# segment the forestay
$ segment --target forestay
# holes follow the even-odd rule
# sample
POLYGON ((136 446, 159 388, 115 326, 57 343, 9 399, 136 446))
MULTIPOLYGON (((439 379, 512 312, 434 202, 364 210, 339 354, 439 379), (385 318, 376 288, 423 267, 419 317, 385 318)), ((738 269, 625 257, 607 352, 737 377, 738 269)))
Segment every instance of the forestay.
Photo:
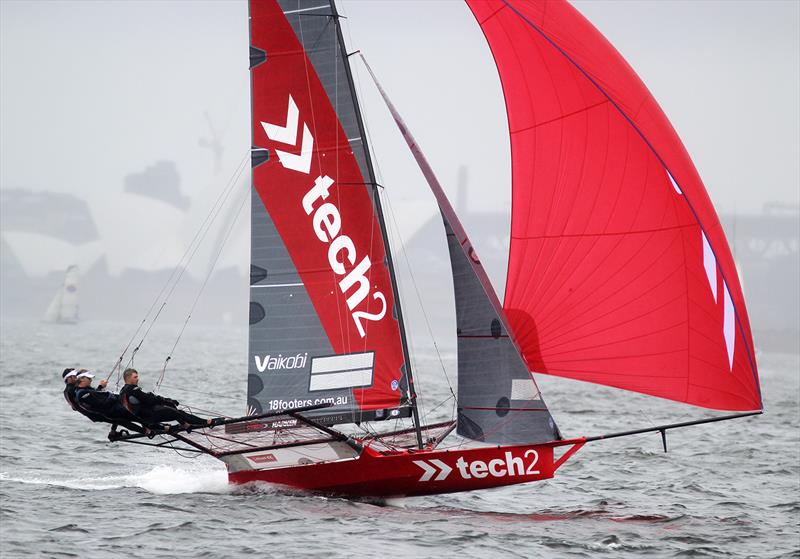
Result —
POLYGON ((446 235, 453 278, 456 309, 458 364, 458 434, 472 439, 503 444, 516 443, 537 443, 560 439, 559 432, 535 382, 524 361, 507 327, 504 313, 490 280, 459 219, 431 167, 409 129, 368 65, 368 70, 439 204, 446 235))
POLYGON ((624 59, 586 19, 564 1, 537 2, 467 0, 489 43, 497 65, 505 97, 511 142, 513 197, 511 243, 504 305, 511 327, 531 370, 622 388, 715 409, 758 410, 762 406, 751 332, 740 284, 723 231, 700 178, 683 145, 658 104, 624 59))
POLYGON ((250 11, 253 162, 248 408, 255 414, 329 402, 335 406, 311 414, 330 424, 404 416, 410 414, 410 390, 402 323, 374 178, 358 112, 335 9, 326 1, 284 0, 280 2, 252 2, 250 11))

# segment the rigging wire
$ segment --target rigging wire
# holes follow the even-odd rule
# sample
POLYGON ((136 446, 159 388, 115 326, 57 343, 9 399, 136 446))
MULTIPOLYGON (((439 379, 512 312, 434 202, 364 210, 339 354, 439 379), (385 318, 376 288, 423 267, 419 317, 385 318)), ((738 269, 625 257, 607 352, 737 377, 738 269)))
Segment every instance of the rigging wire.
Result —
MULTIPOLYGON (((337 58, 340 54, 339 49, 338 36, 334 32, 333 37, 334 46, 333 51, 334 83, 334 109, 337 115, 339 114, 339 84, 338 80, 339 76, 337 58)), ((340 294, 337 290, 337 279, 332 276, 332 290, 336 299, 336 306, 340 331, 343 335, 347 331, 346 322, 346 318, 343 316, 341 303, 344 299, 344 293, 340 294)), ((336 133, 335 146, 335 167, 336 177, 340 177, 339 139, 339 135, 336 133)), ((336 206, 342 208, 342 192, 340 188, 336 188, 336 206)), ((329 16, 328 25, 332 19, 334 19, 334 27, 338 26, 339 22, 335 20, 332 16, 329 16)), ((352 388, 348 391, 354 399, 354 391, 352 388)), ((348 349, 349 347, 349 338, 348 340, 348 349)))
POLYGON ((120 355, 116 363, 106 378, 107 381, 117 370, 117 385, 119 385, 119 369, 126 353, 146 322, 159 300, 175 277, 176 273, 181 270, 172 289, 165 299, 139 343, 134 350, 128 363, 128 367, 133 364, 133 358, 141 346, 159 315, 166 305, 169 298, 183 273, 197 250, 192 253, 184 265, 183 261, 189 253, 209 219, 219 205, 221 200, 223 206, 244 167, 244 163, 247 159, 249 152, 242 159, 233 175, 229 178, 226 186, 217 198, 212 206, 211 210, 192 239, 183 255, 180 259, 167 280, 164 284, 156 297, 136 330, 120 355))
POLYGON ((162 384, 161 386, 168 389, 173 389, 182 391, 210 396, 217 398, 224 398, 241 402, 241 397, 228 394, 224 394, 206 391, 196 390, 166 384, 162 384))
MULTIPOLYGON (((126 368, 133 366, 134 358, 136 354, 158 318, 165 307, 167 303, 166 299, 162 304, 148 327, 142 337, 142 338, 132 352, 127 365, 126 364, 126 368)), ((117 377, 117 385, 119 382, 119 377, 117 377)))
MULTIPOLYGON (((386 191, 386 196, 382 197, 387 200, 387 209, 392 218, 392 222, 397 230, 397 225, 395 220, 388 193, 385 188, 379 185, 383 185, 383 175, 378 154, 378 150, 375 142, 370 140, 372 136, 366 112, 362 110, 362 120, 365 138, 361 139, 364 145, 371 144, 373 156, 372 159, 375 178, 377 184, 373 185, 373 196, 381 198, 381 190, 386 191)), ((353 85, 357 92, 358 97, 364 98, 359 75, 357 71, 351 73, 353 76, 353 85)), ((384 222, 386 225, 387 242, 391 245, 393 231, 384 216, 384 222)), ((417 387, 419 379, 417 379, 413 388, 413 393, 411 384, 407 377, 406 382, 410 394, 418 395, 417 387)), ((408 365, 416 370, 417 362, 409 347, 408 357, 412 362, 408 365)), ((415 404, 424 417, 426 415, 420 404, 419 398, 415 398, 415 404)), ((400 250, 405 256, 405 249, 398 231, 396 236, 400 238, 400 250)), ((397 277, 397 291, 398 299, 400 296, 400 281, 397 277)), ((407 329, 405 337, 409 338, 413 335, 407 329)), ((348 36, 352 44, 349 27, 347 27, 348 36)), ((396 305, 402 305, 402 300, 397 300, 396 305)), ((391 251, 391 246, 386 248, 391 251)), ((413 343, 408 345, 413 347, 413 343)), ((395 239, 395 245, 398 245, 395 239)))
MULTIPOLYGON (((373 198, 371 201, 374 209, 380 204, 380 182, 378 178, 381 174, 380 167, 374 142, 371 144, 373 157, 369 158, 369 144, 368 139, 371 135, 369 131, 366 112, 362 109, 360 113, 363 130, 363 136, 360 141, 362 150, 372 163, 372 169, 374 176, 367 179, 376 181, 375 184, 367 184, 373 198)), ((344 34, 342 34, 342 45, 338 40, 338 32, 336 37, 337 51, 344 45, 344 52, 340 52, 342 63, 350 69, 351 81, 351 93, 354 97, 353 102, 357 104, 359 98, 364 99, 357 74, 350 63, 347 51, 347 43, 352 45, 353 41, 349 26, 343 26, 337 19, 336 24, 338 30, 345 30, 349 39, 346 44, 344 40, 344 34)), ((375 215, 371 225, 370 234, 370 246, 374 246, 375 226, 379 217, 375 215)), ((399 286, 399 280, 396 291, 398 300, 394 304, 401 306, 399 286)), ((390 233, 389 228, 385 227, 387 244, 391 243, 389 237, 390 233)), ((367 340, 365 335, 362 351, 366 351, 367 340)), ((359 419, 363 418, 363 411, 359 406, 359 419)), ((408 359, 413 361, 413 357, 409 351, 408 359)), ((391 246, 386 246, 386 252, 391 251, 391 246)), ((371 282, 372 267, 369 272, 371 282)), ((409 366, 415 367, 414 363, 409 363, 409 366)), ((360 388, 362 394, 366 388, 360 388)), ((336 88, 338 100, 338 84, 336 88)), ((338 73, 334 79, 338 80, 338 73)), ((384 224, 387 222, 384 215, 384 224)), ((407 331, 406 338, 410 337, 407 331)), ((337 172, 338 170, 338 157, 337 159, 337 172)), ((342 16, 345 20, 347 16, 342 16)), ((418 401, 414 404, 418 406, 418 401)))
MULTIPOLYGON (((332 60, 334 71, 334 110, 337 116, 340 114, 339 109, 339 61, 349 65, 349 61, 346 57, 346 51, 342 53, 338 32, 341 27, 340 23, 336 16, 330 15, 326 24, 333 22, 334 28, 332 35, 332 60)), ((348 352, 352 351, 350 336, 350 331, 346 316, 342 312, 342 307, 345 300, 345 293, 337 289, 338 279, 332 275, 332 291, 335 296, 339 326, 342 337, 348 352)), ((335 177, 340 177, 339 134, 335 134, 335 177)), ((364 388, 351 388, 347 390, 352 401, 358 401, 356 396, 357 389, 363 399, 364 388)), ((336 191, 336 201, 337 207, 342 207, 342 190, 340 186, 336 191)), ((358 405, 358 425, 363 422, 363 409, 358 405)), ((367 339, 365 335, 362 351, 366 350, 367 339)), ((369 246, 372 247, 372 237, 374 229, 374 221, 369 246)), ((370 268, 370 276, 373 269, 370 268)), ((352 101, 356 103, 357 99, 352 101)))
POLYGON ((246 189, 241 202, 219 246, 203 282, 191 306, 188 314, 173 346, 165 360, 160 376, 156 384, 156 389, 159 389, 164 377, 167 365, 171 359, 176 348, 181 339, 184 332, 200 298, 215 268, 221 254, 233 230, 250 195, 250 188, 246 189))
POLYGON ((174 446, 175 441, 169 441, 165 443, 168 448, 183 458, 187 458, 196 459, 203 454, 201 452, 190 452, 188 453, 182 449, 174 446))
POLYGON ((184 253, 157 295, 147 312, 105 380, 109 380, 116 371, 118 384, 121 371, 120 367, 125 355, 141 330, 147 322, 150 315, 168 288, 172 285, 150 325, 133 351, 128 366, 133 365, 133 358, 140 348, 158 317, 162 311, 198 249, 238 182, 239 178, 246 167, 246 162, 250 154, 248 150, 239 163, 235 171, 229 178, 224 189, 219 194, 205 218, 199 227, 184 253))
MULTIPOLYGON (((457 399, 445 367, 443 359, 435 337, 414 275, 397 221, 395 212, 391 203, 390 190, 387 188, 383 188, 388 212, 391 217, 392 228, 386 228, 399 239, 399 251, 402 255, 412 283, 417 300, 425 321, 427 330, 434 347, 438 360, 454 402, 450 417, 454 416, 457 399)), ((372 142, 372 150, 375 155, 373 159, 376 173, 382 179, 382 173, 377 155, 376 142, 372 142)), ((354 86, 358 89, 361 99, 363 96, 359 74, 355 72, 354 86)), ((363 120, 366 135, 372 138, 366 116, 363 120)), ((413 356, 409 356, 414 360, 414 368, 417 369, 418 360, 413 356)), ((418 377, 415 381, 415 393, 419 393, 416 389, 419 385, 418 377)), ((430 412, 423 412, 426 418, 430 412)), ((398 245, 397 240, 394 245, 398 245)), ((406 334, 410 336, 410 331, 406 334)))
MULTIPOLYGON (((204 222, 207 225, 197 241, 188 259, 185 263, 167 295, 161 308, 157 314, 134 352, 138 351, 147 335, 176 288, 187 269, 189 264, 199 249, 206 236, 210 231, 212 226, 221 213, 229 197, 233 193, 241 175, 244 170, 246 157, 240 163, 234 179, 226 190, 225 195, 221 203, 214 208, 213 217, 210 213, 204 222)), ((194 238, 197 239, 197 233, 194 238)))
MULTIPOLYGON (((349 353, 351 348, 349 337, 349 329, 342 323, 341 303, 345 296, 336 289, 337 280, 334 275, 330 277, 333 283, 332 291, 336 300, 336 305, 339 316, 339 323, 340 342, 349 353)), ((311 82, 308 57, 303 57, 306 82, 309 98, 312 98, 311 89, 311 82)), ((333 40, 335 45, 332 51, 334 74, 334 79, 338 79, 337 50, 336 46, 338 41, 334 30, 333 40)), ((300 41, 304 49, 308 52, 303 26, 303 18, 299 16, 298 23, 300 34, 300 41)), ((335 148, 335 154, 336 176, 339 177, 339 137, 336 133, 335 148)), ((310 106, 312 125, 316 130, 316 115, 313 102, 310 106)), ((338 80, 334 89, 337 103, 334 107, 334 111, 338 116, 338 80)), ((319 150, 316 155, 318 167, 323 169, 323 163, 319 150)), ((337 206, 341 208, 340 188, 337 188, 337 206)), ((324 37, 324 29, 319 34, 314 46, 324 37)), ((325 30, 334 18, 330 14, 325 24, 325 30)), ((353 390, 349 389, 350 396, 354 398, 353 390)), ((334 27, 338 24, 334 20, 334 27)))
MULTIPOLYGON (((405 258, 405 247, 397 225, 394 212, 389 193, 386 189, 384 189, 385 195, 383 197, 386 203, 386 212, 391 218, 387 232, 393 241, 395 246, 399 246, 399 252, 403 253, 405 258)), ((419 378, 414 379, 414 386, 412 387, 407 377, 407 382, 409 393, 415 395, 416 405, 422 417, 423 424, 427 421, 428 413, 423 407, 420 401, 419 394, 420 389, 419 378)), ((409 351, 409 357, 412 362, 411 364, 414 370, 419 370, 419 363, 416 354, 411 355, 409 351)), ((409 328, 406 334, 411 339, 413 335, 409 328)))
POLYGON ((640 414, 642 414, 647 422, 649 422, 651 426, 655 427, 656 425, 655 424, 647 413, 643 408, 639 409, 640 414))
POLYGON ((225 414, 216 410, 212 410, 201 408, 195 405, 193 406, 185 405, 180 407, 184 407, 189 413, 194 414, 198 412, 209 415, 213 417, 223 417, 225 414))
MULTIPOLYGON (((339 67, 338 63, 339 48, 338 35, 336 29, 339 24, 334 15, 328 15, 325 27, 319 34, 311 49, 306 46, 306 38, 303 26, 303 17, 298 16, 298 26, 300 33, 300 41, 305 51, 310 52, 315 49, 324 36, 324 32, 333 21, 334 28, 333 37, 332 59, 334 71, 334 90, 335 94, 334 105, 334 112, 338 115, 338 75, 339 67)), ((332 275, 332 293, 334 294, 339 321, 340 342, 347 352, 352 352, 352 345, 350 339, 350 330, 345 323, 347 319, 342 316, 341 308, 345 298, 344 294, 337 289, 338 280, 332 275)), ((311 99, 311 81, 307 55, 304 59, 304 66, 307 90, 311 99)), ((335 176, 339 177, 339 135, 337 132, 335 142, 335 176)), ((337 200, 337 206, 341 208, 341 186, 337 186, 336 192, 337 200)), ((311 115, 312 125, 316 130, 316 116, 312 102, 311 107, 311 115)), ((323 169, 323 160, 318 150, 316 156, 319 168, 323 169)), ((351 399, 355 400, 355 391, 351 387, 348 391, 351 399)), ((359 423, 363 416, 363 412, 359 406, 359 423)))
POLYGON ((416 281, 405 246, 396 221, 396 216, 387 190, 386 200, 389 211, 396 233, 400 240, 401 252, 408 271, 419 305, 421 309, 428 333, 430 337, 437 355, 437 359, 444 375, 450 392, 453 398, 457 401, 457 397, 454 391, 435 337, 433 333, 429 318, 422 300, 421 294, 416 281))

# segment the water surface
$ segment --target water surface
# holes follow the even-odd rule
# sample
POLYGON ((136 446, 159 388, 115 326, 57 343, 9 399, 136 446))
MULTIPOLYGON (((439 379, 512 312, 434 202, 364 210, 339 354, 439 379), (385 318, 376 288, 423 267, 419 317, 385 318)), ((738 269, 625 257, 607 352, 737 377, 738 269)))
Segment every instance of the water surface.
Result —
MULTIPOLYGON (((129 324, 96 323, 62 326, 23 321, 3 321, 0 352, 0 551, 2 558, 39 556, 101 558, 123 553, 129 557, 348 557, 356 556, 467 557, 800 557, 800 393, 797 355, 759 354, 765 415, 669 432, 669 453, 663 453, 659 435, 651 434, 589 444, 567 463, 553 480, 471 493, 365 502, 304 494, 272 486, 235 488, 228 485, 223 465, 210 457, 182 456, 174 452, 106 442, 106 430, 69 409, 63 399, 60 371, 68 365, 109 370, 132 334, 129 324)), ((240 416, 244 410, 246 342, 244 329, 195 327, 186 332, 167 369, 161 392, 203 411, 240 416)), ((709 416, 705 410, 582 383, 544 377, 537 380, 565 436, 593 435, 709 416)), ((417 380, 427 398, 423 403, 430 421, 449 418, 451 405, 433 407, 450 392, 438 360, 431 354, 416 357, 417 380)), ((162 325, 153 329, 135 360, 145 388, 152 389, 180 326, 162 325)), ((453 379, 451 358, 444 359, 453 379)))

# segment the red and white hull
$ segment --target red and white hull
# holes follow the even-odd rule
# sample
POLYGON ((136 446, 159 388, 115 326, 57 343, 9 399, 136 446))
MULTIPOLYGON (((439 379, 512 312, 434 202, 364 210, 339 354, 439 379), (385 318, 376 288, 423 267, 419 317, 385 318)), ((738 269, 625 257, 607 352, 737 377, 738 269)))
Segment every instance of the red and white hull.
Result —
MULTIPOLYGON (((351 457, 315 462, 313 456, 304 458, 312 463, 288 465, 281 463, 288 455, 275 455, 274 451, 256 451, 252 453, 220 457, 228 466, 230 482, 234 484, 261 482, 279 484, 303 490, 356 497, 372 496, 376 497, 413 496, 476 490, 535 481, 552 478, 556 470, 584 444, 582 439, 535 445, 505 446, 442 450, 406 450, 379 452, 368 446, 359 453, 353 451, 351 457), (554 456, 555 446, 571 446, 558 460, 554 456)), ((327 450, 341 455, 344 448, 327 450)), ((303 454, 308 455, 309 447, 303 447, 303 454)), ((325 449, 319 448, 315 451, 325 453, 325 449)))

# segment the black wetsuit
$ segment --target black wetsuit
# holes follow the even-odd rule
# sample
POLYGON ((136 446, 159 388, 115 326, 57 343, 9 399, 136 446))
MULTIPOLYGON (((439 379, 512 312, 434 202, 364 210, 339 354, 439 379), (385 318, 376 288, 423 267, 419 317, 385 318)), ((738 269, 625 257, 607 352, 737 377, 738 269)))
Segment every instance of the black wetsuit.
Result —
POLYGON ((196 426, 207 426, 207 420, 175 408, 176 402, 149 392, 144 392, 136 385, 126 383, 120 392, 120 402, 128 411, 138 418, 145 424, 152 425, 163 422, 176 421, 196 426))
POLYGON ((74 411, 80 411, 75 401, 74 396, 75 391, 78 385, 75 384, 66 384, 64 391, 64 396, 67 402, 74 411))
POLYGON ((75 409, 88 417, 93 421, 100 421, 112 424, 112 431, 118 424, 129 430, 140 433, 144 432, 143 427, 132 422, 138 420, 121 405, 117 395, 105 391, 100 388, 86 387, 75 389, 73 397, 76 404, 75 409))
MULTIPOLYGON (((108 422, 108 419, 102 414, 79 405, 78 404, 76 396, 76 392, 78 388, 77 384, 74 384, 65 386, 64 394, 65 398, 70 406, 76 411, 87 417, 94 422, 108 422)), ((93 387, 91 390, 95 390, 93 387)))

